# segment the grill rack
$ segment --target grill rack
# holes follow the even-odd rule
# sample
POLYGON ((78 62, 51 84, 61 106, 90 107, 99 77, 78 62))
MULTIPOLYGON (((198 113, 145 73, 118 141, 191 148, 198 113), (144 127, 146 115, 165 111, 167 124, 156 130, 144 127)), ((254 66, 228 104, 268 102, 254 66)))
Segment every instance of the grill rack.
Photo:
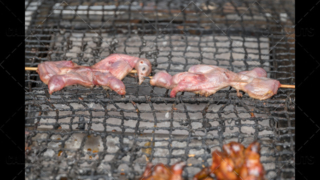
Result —
MULTIPOLYGON (((209 97, 203 97, 188 93, 181 93, 175 98, 170 98, 167 90, 150 86, 147 80, 139 87, 135 78, 127 77, 123 80, 126 86, 127 95, 122 97, 112 92, 107 92, 99 87, 90 89, 79 86, 68 87, 49 96, 46 85, 41 82, 37 73, 26 71, 25 78, 26 91, 25 108, 26 115, 25 126, 29 133, 26 137, 26 145, 32 148, 26 154, 26 179, 75 179, 133 179, 140 176, 146 164, 146 159, 154 163, 172 164, 179 160, 187 161, 188 166, 183 173, 184 178, 190 178, 203 167, 211 164, 211 152, 216 149, 221 150, 223 144, 233 141, 241 142, 246 146, 254 140, 258 140, 262 144, 261 160, 266 170, 268 179, 290 179, 294 177, 295 120, 294 115, 295 89, 279 89, 278 94, 268 100, 261 101, 252 99, 245 95, 241 99, 236 96, 235 90, 227 88, 209 97), (251 117, 252 111, 256 117, 251 117)), ((122 53, 147 58, 152 62, 153 68, 152 75, 162 69, 172 74, 185 71, 192 65, 202 63, 222 66, 236 72, 262 66, 266 69, 269 77, 277 79, 282 83, 294 84, 294 39, 293 35, 294 13, 293 1, 227 1, 199 1, 195 2, 167 1, 109 1, 105 2, 49 1, 26 1, 26 51, 25 66, 34 66, 45 61, 71 60, 81 65, 92 65, 112 53, 122 53)))

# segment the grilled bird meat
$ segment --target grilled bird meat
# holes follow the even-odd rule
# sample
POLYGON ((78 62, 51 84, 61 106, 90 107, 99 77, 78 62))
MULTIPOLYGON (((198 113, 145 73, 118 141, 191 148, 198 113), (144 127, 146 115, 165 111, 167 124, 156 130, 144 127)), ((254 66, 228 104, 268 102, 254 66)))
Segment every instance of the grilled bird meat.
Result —
POLYGON ((172 89, 170 96, 175 97, 177 93, 182 91, 193 92, 200 95, 209 96, 226 87, 231 86, 237 90, 237 95, 241 97, 242 95, 239 90, 246 92, 249 96, 253 98, 262 100, 267 99, 271 97, 276 94, 278 89, 280 85, 279 81, 267 78, 267 74, 265 70, 261 68, 255 68, 250 71, 246 71, 235 73, 224 68, 219 67, 210 65, 194 65, 189 68, 188 72, 184 72, 176 74, 173 76, 164 71, 160 71, 154 76, 150 82, 151 85, 165 88, 172 89))
POLYGON ((136 69, 138 74, 139 80, 140 85, 143 81, 145 76, 148 76, 151 72, 152 68, 151 63, 147 59, 130 56, 122 54, 113 54, 111 55, 92 66, 80 66, 75 63, 71 61, 59 61, 55 62, 51 61, 42 63, 38 65, 37 73, 39 74, 40 78, 44 83, 48 85, 49 93, 51 94, 56 91, 63 89, 64 87, 76 84, 82 85, 86 87, 92 87, 96 85, 102 86, 105 89, 111 89, 118 93, 118 94, 123 95, 126 93, 125 86, 121 80, 134 68, 136 69))
POLYGON ((244 153, 245 153, 245 162, 240 170, 239 174, 242 179, 245 180, 265 180, 264 176, 265 172, 263 167, 261 163, 260 162, 260 153, 259 155, 260 149, 260 145, 258 142, 254 142, 247 147, 244 153))
POLYGON ((244 162, 244 152, 245 148, 242 144, 234 142, 230 142, 230 143, 223 145, 223 150, 225 153, 226 157, 227 157, 233 160, 234 164, 234 168, 237 173, 239 172, 244 162))
POLYGON ((265 172, 263 167, 260 161, 260 143, 256 142, 251 143, 247 148, 243 148, 245 147, 239 143, 234 142, 230 142, 230 143, 223 146, 223 152, 216 150, 212 153, 212 166, 204 168, 198 173, 194 176, 193 180, 207 180, 212 179, 213 174, 216 176, 217 180, 264 180, 264 176, 265 172))
POLYGON ((182 175, 183 168, 184 168, 186 164, 183 162, 178 162, 170 167, 160 163, 160 164, 155 165, 155 166, 150 163, 148 163, 144 172, 140 178, 138 179, 141 180, 181 180, 183 179, 181 175, 182 175))

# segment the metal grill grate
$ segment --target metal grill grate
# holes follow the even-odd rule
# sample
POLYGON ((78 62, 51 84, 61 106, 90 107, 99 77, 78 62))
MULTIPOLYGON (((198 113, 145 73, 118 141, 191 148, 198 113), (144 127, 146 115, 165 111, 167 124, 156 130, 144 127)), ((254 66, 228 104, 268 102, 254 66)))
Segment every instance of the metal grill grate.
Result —
MULTIPOLYGON (((246 146, 254 140, 261 142, 261 160, 266 170, 268 179, 294 179, 295 118, 294 117, 295 89, 279 89, 278 94, 268 100, 261 101, 252 99, 245 95, 241 98, 237 98, 235 89, 226 88, 209 97, 203 97, 188 93, 179 93, 176 98, 170 98, 167 90, 150 86, 148 80, 139 86, 136 79, 127 76, 124 80, 127 94, 122 97, 113 92, 108 92, 99 87, 91 89, 78 86, 68 87, 50 96, 46 85, 41 82, 36 72, 26 71, 25 76, 26 95, 25 110, 26 115, 25 126, 29 133, 26 137, 26 144, 30 149, 26 156, 26 179, 33 179, 113 179, 133 179, 139 177, 145 168, 146 162, 172 164, 180 160, 186 161, 188 164, 183 173, 184 178, 190 178, 204 166, 211 164, 211 152, 216 149, 221 150, 223 144, 233 141, 241 142, 246 146)), ((49 61, 71 60, 79 65, 92 65, 113 53, 122 53, 147 58, 152 62, 153 68, 152 75, 162 69, 172 74, 185 71, 191 66, 197 64, 208 64, 221 66, 236 72, 262 66, 267 72, 269 77, 277 79, 284 84, 294 84, 295 79, 294 26, 294 1, 188 1, 117 1, 26 1, 26 46, 25 65, 36 67, 40 62, 49 61)))

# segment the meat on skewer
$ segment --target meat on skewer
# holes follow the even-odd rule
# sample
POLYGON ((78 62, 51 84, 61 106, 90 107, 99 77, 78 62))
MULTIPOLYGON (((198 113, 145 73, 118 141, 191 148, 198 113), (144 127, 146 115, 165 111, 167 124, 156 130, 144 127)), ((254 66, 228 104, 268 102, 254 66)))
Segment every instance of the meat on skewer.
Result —
POLYGON ((234 168, 235 172, 239 173, 242 166, 244 162, 244 152, 245 148, 242 144, 234 142, 231 142, 228 144, 223 145, 223 151, 225 152, 226 156, 227 157, 232 159, 234 163, 234 168))
POLYGON ((212 160, 213 162, 211 167, 211 171, 216 175, 217 179, 218 180, 238 180, 238 177, 234 170, 235 168, 235 164, 233 160, 225 155, 225 153, 218 152, 217 149, 214 153, 213 151, 212 160))
POLYGON ((223 152, 216 150, 212 153, 212 166, 204 168, 198 173, 194 176, 193 180, 207 180, 212 179, 213 174, 216 176, 217 180, 264 180, 264 176, 265 172, 263 167, 260 161, 260 143, 256 142, 251 143, 247 148, 243 148, 245 147, 239 143, 234 142, 230 142, 230 143, 223 146, 223 152))
POLYGON ((245 162, 240 170, 240 174, 239 172, 240 177, 244 179, 245 180, 262 180, 266 179, 264 177, 265 172, 263 167, 261 163, 260 162, 260 145, 258 142, 254 142, 247 147, 244 153, 245 153, 245 162))
POLYGON ((246 92, 250 97, 261 100, 267 99, 271 97, 276 94, 278 89, 280 85, 279 81, 268 78, 265 70, 261 68, 255 68, 250 71, 244 71, 239 73, 235 73, 224 68, 219 67, 210 65, 195 65, 189 68, 188 72, 179 73, 173 76, 164 71, 159 72, 150 80, 150 84, 153 86, 163 87, 168 89, 172 89, 170 96, 175 97, 177 93, 182 91, 193 92, 200 95, 209 96, 226 87, 231 86, 237 90, 237 95, 241 97, 242 95, 239 90, 246 92))
POLYGON ((42 63, 38 65, 37 71, 41 79, 44 83, 48 85, 49 93, 51 94, 56 91, 63 89, 64 87, 76 84, 82 85, 86 87, 92 87, 96 85, 101 86, 106 89, 111 89, 118 93, 118 94, 123 95, 126 93, 124 83, 121 81, 134 67, 137 71, 140 85, 144 81, 144 77, 150 75, 152 68, 151 63, 147 59, 130 56, 122 54, 113 54, 111 55, 92 66, 80 66, 75 63, 71 61, 61 61, 55 62, 51 61, 42 63))
POLYGON ((183 179, 181 175, 182 175, 183 168, 184 168, 186 164, 183 162, 178 162, 170 167, 160 163, 154 166, 150 163, 148 163, 144 172, 140 178, 138 179, 141 180, 181 180, 183 179))
MULTIPOLYGON (((204 65, 197 65, 198 67, 194 66, 190 67, 189 71, 185 72, 179 73, 173 76, 164 71, 161 71, 154 75, 152 79, 150 80, 150 84, 153 86, 163 87, 168 89, 172 89, 170 96, 175 98, 176 93, 183 91, 193 92, 197 94, 208 96, 225 87, 229 86, 229 82, 228 77, 225 73, 225 69, 214 66, 213 67, 204 65)), ((233 75, 231 71, 229 75, 233 75)))
POLYGON ((276 94, 278 89, 281 85, 279 81, 273 79, 267 78, 267 74, 265 70, 261 68, 254 68, 253 70, 249 71, 243 71, 238 73, 238 77, 237 77, 230 82, 230 85, 237 90, 237 94, 240 98, 243 95, 238 91, 241 90, 247 93, 250 97, 261 100, 267 99, 271 97, 276 94))

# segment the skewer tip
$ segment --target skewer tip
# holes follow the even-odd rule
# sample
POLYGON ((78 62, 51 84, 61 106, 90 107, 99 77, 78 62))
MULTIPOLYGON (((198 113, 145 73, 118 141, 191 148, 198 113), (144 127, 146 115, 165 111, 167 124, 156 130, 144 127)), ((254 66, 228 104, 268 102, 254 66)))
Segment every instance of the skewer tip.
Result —
POLYGON ((282 84, 281 83, 280 88, 291 88, 295 89, 295 85, 292 85, 282 84))
POLYGON ((37 71, 37 67, 25 67, 25 70, 30 71, 37 71))

